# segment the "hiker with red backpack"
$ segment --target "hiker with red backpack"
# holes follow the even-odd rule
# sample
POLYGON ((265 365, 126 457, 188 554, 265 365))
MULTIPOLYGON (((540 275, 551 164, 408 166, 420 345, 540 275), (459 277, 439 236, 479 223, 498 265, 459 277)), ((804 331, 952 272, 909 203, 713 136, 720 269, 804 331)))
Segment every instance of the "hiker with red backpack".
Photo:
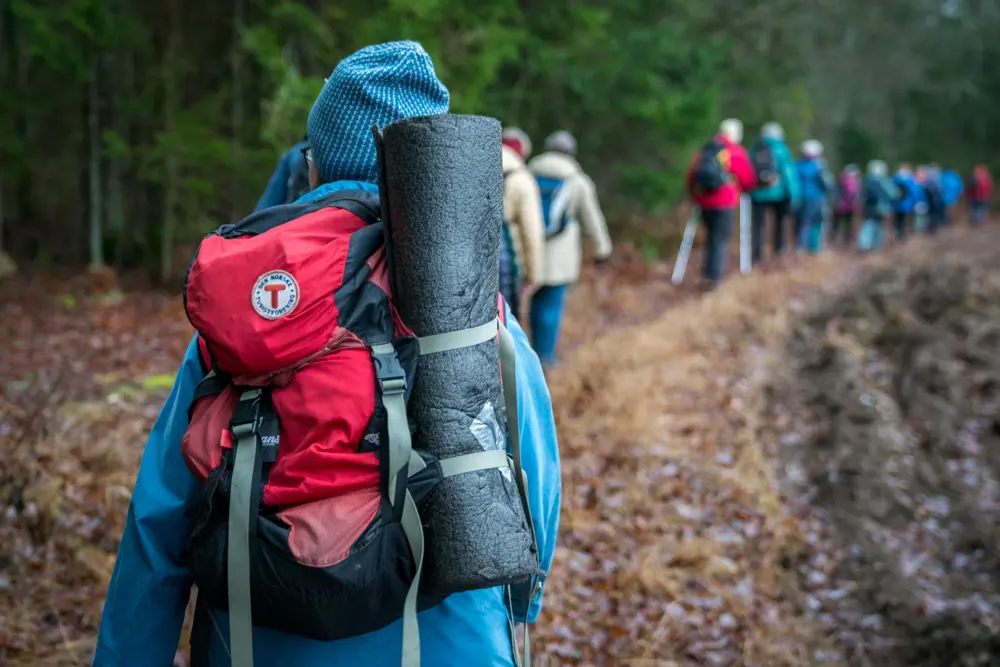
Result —
MULTIPOLYGON (((147 441, 107 597, 93 664, 97 667, 168 665, 174 657, 193 581, 200 582, 192 640, 192 667, 323 667, 337 665, 425 665, 448 667, 515 664, 512 624, 536 619, 557 533, 560 492, 559 458, 551 406, 542 371, 517 321, 507 312, 483 326, 417 339, 408 330, 392 298, 381 210, 377 152, 372 129, 406 118, 447 114, 450 99, 423 47, 413 42, 394 42, 364 48, 339 63, 312 108, 308 125, 311 192, 292 205, 269 208, 205 237, 193 262, 185 291, 185 308, 196 329, 171 391, 147 441), (428 494, 442 478, 489 471, 505 474, 518 493, 492 502, 515 503, 527 479, 524 506, 537 546, 537 574, 531 591, 497 586, 431 597, 418 587, 425 548, 421 531, 434 527, 415 509, 412 494, 428 494), (409 445, 419 435, 406 408, 416 369, 439 352, 499 346, 496 384, 503 375, 502 411, 483 410, 471 433, 493 440, 498 449, 436 461, 409 445), (509 425, 509 445, 504 449, 498 415, 509 425)), ((451 421, 467 406, 440 406, 451 421)), ((499 556, 508 543, 498 537, 495 547, 499 556)), ((476 289, 476 275, 468 275, 469 290, 476 289)))
POLYGON ((986 164, 977 164, 974 169, 967 192, 970 221, 973 226, 978 226, 988 215, 989 203, 993 195, 994 184, 986 164))
POLYGON ((527 135, 518 128, 506 128, 502 136, 502 151, 504 182, 504 225, 501 240, 501 291, 515 317, 521 318, 521 293, 530 296, 541 282, 545 242, 545 235, 538 184, 526 167, 525 160, 530 153, 531 143, 527 135))
POLYGON ((699 148, 694 154, 686 174, 687 191, 701 211, 701 220, 706 229, 708 237, 703 268, 703 288, 711 290, 716 287, 724 274, 727 245, 732 232, 734 212, 740 205, 741 193, 752 191, 757 184, 755 169, 746 150, 741 144, 743 136, 743 123, 737 119, 727 119, 721 122, 719 132, 699 148))
POLYGON ((752 206, 752 262, 757 265, 762 261, 764 241, 765 221, 768 210, 773 211, 774 220, 773 235, 773 254, 780 256, 785 250, 786 220, 799 203, 799 185, 792 156, 784 140, 784 129, 776 122, 769 122, 762 127, 760 139, 750 148, 750 156, 756 172, 758 186, 751 192, 752 206))
POLYGON ((830 236, 831 245, 838 246, 838 239, 842 239, 842 246, 852 245, 854 233, 854 220, 859 211, 861 202, 861 177, 859 168, 854 163, 844 167, 837 177, 835 187, 835 199, 830 236))
POLYGON ((568 131, 557 131, 545 139, 545 151, 529 161, 528 167, 539 186, 545 233, 545 250, 542 262, 542 280, 532 297, 530 317, 532 344, 544 367, 548 369, 556 364, 558 343, 565 300, 569 287, 579 279, 582 262, 582 233, 586 233, 594 245, 596 260, 599 264, 610 258, 612 243, 598 199, 595 184, 583 171, 576 158, 578 142, 568 131))

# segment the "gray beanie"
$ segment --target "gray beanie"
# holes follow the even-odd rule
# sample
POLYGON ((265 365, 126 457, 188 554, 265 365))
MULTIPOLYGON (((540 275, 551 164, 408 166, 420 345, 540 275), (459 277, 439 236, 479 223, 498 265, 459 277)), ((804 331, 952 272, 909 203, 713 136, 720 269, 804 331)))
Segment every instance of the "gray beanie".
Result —
POLYGON ((572 157, 576 157, 577 147, 577 143, 572 134, 564 130, 560 130, 548 136, 545 141, 544 146, 546 151, 557 152, 563 153, 572 157))

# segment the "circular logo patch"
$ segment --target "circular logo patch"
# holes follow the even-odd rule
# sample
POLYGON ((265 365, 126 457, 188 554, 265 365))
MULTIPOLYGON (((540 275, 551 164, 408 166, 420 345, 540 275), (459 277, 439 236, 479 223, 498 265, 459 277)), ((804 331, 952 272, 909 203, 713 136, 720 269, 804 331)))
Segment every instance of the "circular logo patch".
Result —
POLYGON ((269 320, 275 320, 285 316, 292 312, 299 302, 299 288, 295 279, 286 271, 274 270, 261 275, 255 282, 251 296, 251 303, 258 315, 269 320))

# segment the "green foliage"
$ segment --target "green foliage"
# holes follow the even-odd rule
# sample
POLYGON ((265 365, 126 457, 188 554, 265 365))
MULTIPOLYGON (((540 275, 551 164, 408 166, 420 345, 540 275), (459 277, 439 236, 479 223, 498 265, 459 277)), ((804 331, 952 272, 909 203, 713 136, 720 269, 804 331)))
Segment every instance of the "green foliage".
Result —
POLYGON ((311 103, 340 59, 367 43, 410 38, 422 42, 451 93, 454 112, 486 114, 526 129, 539 151, 546 135, 563 128, 577 135, 583 167, 592 175, 612 220, 666 208, 684 197, 682 177, 693 150, 729 115, 743 119, 748 142, 766 120, 781 121, 791 148, 813 135, 827 143, 834 158, 861 163, 872 157, 936 160, 967 169, 997 137, 995 100, 1000 94, 1000 49, 992 38, 1000 18, 941 17, 936 3, 852 0, 803 6, 794 0, 768 0, 737 7, 727 0, 596 0, 592 2, 495 0, 244 0, 240 25, 233 20, 237 0, 161 0, 8 0, 1 14, 6 41, 0 49, 0 161, 0 184, 6 213, 24 224, 5 225, 13 245, 59 262, 80 260, 85 244, 87 197, 89 84, 98 85, 102 191, 113 222, 103 230, 109 257, 152 266, 161 257, 164 238, 184 248, 221 222, 252 209, 280 154, 303 136, 311 103), (163 233, 166 220, 177 222, 170 234, 163 233))
POLYGON ((863 169, 868 161, 878 158, 882 153, 877 138, 863 128, 853 118, 840 127, 837 138, 837 153, 842 156, 850 156, 849 159, 857 164, 863 169))

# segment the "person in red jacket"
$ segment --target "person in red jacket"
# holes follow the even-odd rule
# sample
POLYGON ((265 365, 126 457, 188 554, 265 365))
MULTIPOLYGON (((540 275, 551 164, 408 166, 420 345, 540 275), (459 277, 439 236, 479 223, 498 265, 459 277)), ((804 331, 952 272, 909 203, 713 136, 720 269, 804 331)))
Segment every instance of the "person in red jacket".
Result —
POLYGON ((757 184, 756 173, 748 154, 742 145, 743 125, 739 119, 727 119, 721 123, 719 133, 698 150, 693 157, 686 175, 687 189, 695 204, 700 208, 702 221, 708 234, 707 245, 703 267, 703 284, 707 290, 716 286, 724 273, 726 252, 732 229, 734 212, 740 204, 741 193, 751 191, 757 184))
POLYGON ((975 168, 968 191, 970 221, 976 227, 987 217, 989 202, 992 197, 994 188, 992 179, 988 169, 985 164, 977 164, 975 168))

